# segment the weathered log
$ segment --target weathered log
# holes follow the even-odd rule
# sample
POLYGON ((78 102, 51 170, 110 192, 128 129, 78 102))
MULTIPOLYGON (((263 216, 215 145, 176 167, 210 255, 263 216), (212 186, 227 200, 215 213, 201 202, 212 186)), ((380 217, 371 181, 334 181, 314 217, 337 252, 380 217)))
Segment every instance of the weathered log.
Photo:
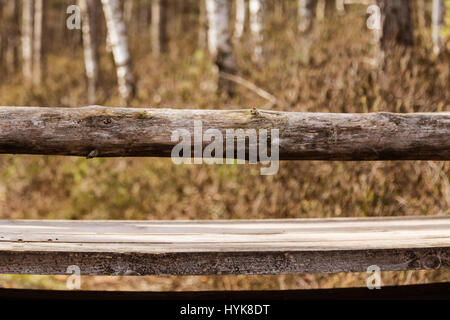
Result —
MULTIPOLYGON (((194 120, 202 120, 203 132, 211 128, 218 129, 223 133, 228 129, 279 129, 279 155, 281 160, 295 159, 300 160, 450 160, 450 112, 438 113, 413 113, 409 114, 379 113, 354 114, 306 113, 253 110, 198 110, 112 108, 92 106, 80 108, 4 107, 0 107, 0 154, 31 154, 110 157, 135 156, 168 157, 177 141, 171 141, 171 137, 175 130, 186 129, 193 134, 194 120)), ((205 147, 211 141, 203 141, 205 147)))

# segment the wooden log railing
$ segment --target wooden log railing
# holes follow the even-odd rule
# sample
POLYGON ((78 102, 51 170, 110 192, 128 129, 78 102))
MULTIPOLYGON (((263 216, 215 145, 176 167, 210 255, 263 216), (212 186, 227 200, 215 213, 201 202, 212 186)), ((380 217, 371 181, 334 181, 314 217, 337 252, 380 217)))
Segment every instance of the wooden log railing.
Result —
MULTIPOLYGON (((80 266, 82 274, 99 275, 139 275, 162 274, 172 275, 203 274, 262 274, 336 272, 362 272, 372 265, 378 265, 383 270, 409 270, 450 268, 450 221, 448 217, 399 217, 391 218, 209 221, 0 221, 0 273, 51 274, 66 274, 68 265, 80 266)), ((168 157, 176 143, 171 138, 174 131, 184 129, 192 134, 195 120, 201 120, 203 131, 217 128, 222 134, 228 129, 278 129, 279 155, 282 160, 450 160, 450 113, 420 113, 404 114, 382 113, 354 114, 304 113, 251 110, 226 111, 216 110, 130 109, 93 107, 78 108, 0 107, 0 153, 111 157, 124 156, 143 156, 168 157)))
POLYGON ((413 113, 409 114, 379 113, 344 114, 322 113, 306 113, 253 110, 192 110, 112 108, 92 106, 83 108, 2 107, 0 107, 0 153, 87 156, 93 152, 98 157, 140 156, 159 157, 169 157, 176 142, 171 141, 172 133, 178 129, 185 129, 193 132, 194 120, 202 120, 203 131, 211 128, 218 129, 223 133, 227 129, 279 129, 279 160, 450 160, 450 113, 413 113))

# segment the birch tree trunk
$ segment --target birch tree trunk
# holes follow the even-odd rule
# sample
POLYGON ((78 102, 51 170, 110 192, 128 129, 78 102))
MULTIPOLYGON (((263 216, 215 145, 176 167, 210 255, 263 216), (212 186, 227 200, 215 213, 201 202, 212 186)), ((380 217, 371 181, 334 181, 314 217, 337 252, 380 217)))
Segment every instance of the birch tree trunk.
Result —
POLYGON ((229 23, 228 0, 206 0, 206 6, 209 24, 208 35, 208 45, 210 53, 214 59, 219 71, 218 86, 219 91, 225 92, 229 95, 234 94, 234 83, 220 76, 220 73, 236 74, 236 63, 231 43, 231 39, 229 27, 229 23))
POLYGON ((135 87, 134 78, 132 73, 131 58, 129 51, 124 20, 120 9, 119 0, 101 0, 106 21, 110 43, 116 67, 119 88, 119 92, 122 98, 124 103, 129 101, 135 96, 135 87))
POLYGON ((152 45, 153 53, 157 58, 162 53, 167 52, 167 0, 152 0, 152 8, 151 12, 152 16, 152 45))
POLYGON ((298 28, 300 32, 300 33, 304 34, 309 33, 312 31, 314 23, 314 19, 316 11, 317 4, 317 0, 298 0, 298 11, 299 21, 298 28))
POLYGON ((245 29, 245 24, 247 16, 247 11, 246 0, 236 0, 236 18, 235 23, 234 38, 238 40, 242 37, 245 29))
POLYGON ((443 40, 441 36, 441 29, 445 19, 445 0, 433 0, 432 21, 432 28, 433 50, 437 56, 441 51, 443 46, 443 40))
POLYGON ((32 81, 33 50, 33 4, 33 0, 23 0, 22 5, 22 31, 21 35, 22 45, 23 75, 26 81, 32 81))
POLYGON ((338 14, 341 15, 345 14, 345 0, 336 0, 336 9, 338 14))
POLYGON ((413 45, 413 28, 411 14, 411 6, 409 0, 376 0, 381 10, 381 20, 382 32, 380 41, 382 50, 385 50, 389 47, 395 45, 405 46, 407 47, 413 45))
POLYGON ((98 34, 96 18, 98 15, 98 0, 78 0, 82 15, 82 29, 84 53, 85 68, 87 81, 88 100, 90 104, 95 104, 96 100, 98 80, 99 65, 98 46, 98 34))
POLYGON ((44 39, 44 26, 45 4, 45 0, 34 0, 34 24, 33 47, 33 84, 36 86, 40 84, 42 80, 43 71, 45 63, 44 52, 44 45, 43 47, 44 39))
POLYGON ((298 14, 299 22, 298 27, 301 38, 301 59, 303 63, 308 64, 310 60, 310 49, 314 39, 314 21, 316 13, 317 4, 317 0, 298 0, 298 14))
POLYGON ((264 38, 263 34, 264 12, 264 0, 249 0, 250 24, 250 28, 252 36, 253 42, 253 60, 258 63, 262 62, 263 58, 263 51, 262 47, 264 38))

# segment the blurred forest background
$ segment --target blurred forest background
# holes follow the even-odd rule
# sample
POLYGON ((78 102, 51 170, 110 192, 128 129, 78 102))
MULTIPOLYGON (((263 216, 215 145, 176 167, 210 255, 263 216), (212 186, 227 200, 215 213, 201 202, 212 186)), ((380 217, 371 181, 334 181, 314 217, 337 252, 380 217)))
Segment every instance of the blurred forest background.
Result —
MULTIPOLYGON (((330 112, 427 112, 450 111, 450 1, 407 0, 377 1, 402 6, 407 14, 407 30, 398 30, 391 37, 392 47, 385 45, 386 30, 370 30, 366 21, 371 20, 370 1, 341 1, 319 0, 315 9, 305 0, 80 0, 0 0, 0 106, 74 107, 95 104, 108 106, 189 108, 193 109, 270 108, 287 111, 330 112), (119 17, 126 27, 125 33, 108 31, 108 5, 111 19, 119 17), (70 5, 80 5, 82 18, 81 29, 76 28, 76 11, 66 11, 70 5), (436 14, 436 2, 447 7, 447 14, 441 7, 436 14)), ((261 176, 256 166, 219 165, 176 166, 168 159, 132 158, 87 160, 83 158, 0 155, 0 219, 238 219, 445 215, 450 213, 450 162, 337 162, 303 161, 281 162, 279 173, 273 176, 261 176)), ((269 276, 133 277, 82 277, 82 290, 144 290, 281 289, 365 286, 367 274, 299 275, 269 276)), ((65 289, 66 277, 0 275, 0 287, 65 289)), ((450 281, 449 271, 383 272, 383 285, 450 281)), ((382 16, 382 29, 386 22, 382 16)))

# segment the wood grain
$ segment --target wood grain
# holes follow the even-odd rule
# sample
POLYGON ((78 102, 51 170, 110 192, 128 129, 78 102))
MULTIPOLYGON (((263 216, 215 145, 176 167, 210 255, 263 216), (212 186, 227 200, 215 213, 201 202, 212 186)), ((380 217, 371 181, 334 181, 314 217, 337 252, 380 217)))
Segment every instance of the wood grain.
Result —
POLYGON ((450 217, 405 217, 399 218, 368 218, 269 220, 178 221, 31 221, 24 220, 0 221, 0 273, 39 274, 66 274, 67 266, 78 265, 83 274, 96 275, 152 275, 252 274, 355 272, 365 272, 370 265, 377 265, 383 270, 408 270, 448 268, 450 264, 450 217))
POLYGON ((204 131, 211 128, 220 129, 223 133, 227 129, 279 129, 280 160, 450 160, 450 113, 418 113, 404 114, 382 113, 353 114, 303 113, 254 110, 196 110, 112 108, 93 106, 83 108, 0 107, 0 153, 82 156, 94 155, 100 157, 144 156, 157 157, 169 157, 176 142, 171 142, 171 135, 177 129, 188 129, 192 134, 194 120, 202 120, 204 131))

